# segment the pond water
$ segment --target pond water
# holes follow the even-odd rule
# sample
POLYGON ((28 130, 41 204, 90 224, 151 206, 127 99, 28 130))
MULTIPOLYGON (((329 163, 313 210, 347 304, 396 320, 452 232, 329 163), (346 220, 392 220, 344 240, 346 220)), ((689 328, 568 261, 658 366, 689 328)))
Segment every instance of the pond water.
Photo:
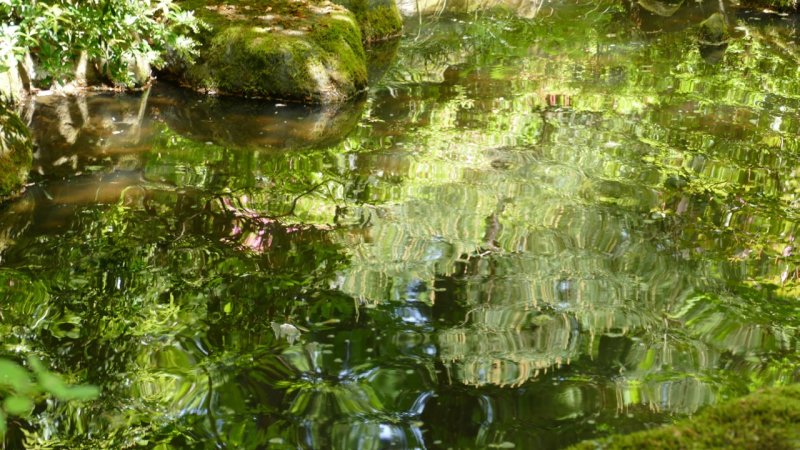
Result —
POLYGON ((698 44, 697 25, 720 5, 685 5, 668 19, 627 3, 573 1, 545 4, 531 20, 495 13, 443 14, 409 19, 404 39, 373 49, 372 89, 362 98, 338 109, 200 96, 160 83, 137 95, 41 96, 24 111, 38 143, 29 189, 0 210, 0 355, 34 354, 72 381, 99 385, 102 398, 85 404, 47 402, 29 420, 10 423, 9 445, 45 443, 71 448, 562 448, 584 439, 658 426, 756 388, 800 381, 798 259, 794 250, 800 204, 800 141, 797 24, 794 19, 727 8, 733 38, 721 47, 698 44))

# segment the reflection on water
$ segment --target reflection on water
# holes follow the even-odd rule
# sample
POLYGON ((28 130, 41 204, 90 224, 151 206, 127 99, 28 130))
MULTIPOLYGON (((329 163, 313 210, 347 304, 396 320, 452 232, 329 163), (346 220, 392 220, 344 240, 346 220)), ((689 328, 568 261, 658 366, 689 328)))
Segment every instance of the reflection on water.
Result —
POLYGON ((489 10, 509 10, 514 12, 516 16, 532 19, 536 17, 547 3, 543 0, 482 0, 476 1, 454 0, 447 1, 443 0, 398 0, 397 4, 402 15, 410 17, 440 15, 444 13, 471 13, 489 10))
POLYGON ((534 20, 487 14, 442 17, 411 23, 394 62, 364 99, 334 110, 197 96, 161 84, 142 94, 39 99, 27 113, 39 144, 30 189, 0 212, 2 353, 32 352, 77 380, 103 386, 103 400, 86 406, 48 404, 26 425, 13 423, 15 439, 64 445, 265 448, 559 448, 582 439, 655 426, 756 387, 798 381, 797 232, 800 157, 794 24, 778 17, 728 14, 741 31, 712 61, 699 48, 693 25, 716 9, 690 5, 662 21, 640 6, 569 2, 534 20))

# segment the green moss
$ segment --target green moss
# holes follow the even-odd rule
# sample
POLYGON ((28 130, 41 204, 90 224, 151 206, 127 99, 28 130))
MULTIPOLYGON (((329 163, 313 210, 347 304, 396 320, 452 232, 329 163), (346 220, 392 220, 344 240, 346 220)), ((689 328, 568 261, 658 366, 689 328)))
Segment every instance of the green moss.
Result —
POLYGON ((325 56, 326 66, 332 69, 332 73, 337 79, 344 75, 352 74, 360 86, 365 86, 367 80, 366 57, 365 51, 361 41, 362 37, 360 30, 353 22, 352 16, 348 13, 347 15, 342 14, 333 17, 333 20, 312 29, 312 40, 327 52, 325 56))
POLYGON ((574 450, 605 449, 763 449, 777 450, 800 448, 800 385, 795 385, 756 392, 740 399, 709 408, 690 420, 686 420, 670 426, 628 435, 616 436, 601 441, 586 441, 570 448, 574 450))
POLYGON ((242 0, 213 5, 192 1, 181 4, 186 8, 194 8, 200 17, 212 26, 212 30, 201 40, 203 44, 198 64, 192 65, 173 64, 171 71, 186 84, 197 89, 239 95, 320 103, 333 103, 346 100, 367 85, 366 59, 360 30, 353 14, 341 7, 328 2, 242 0))
POLYGON ((729 36, 728 26, 722 14, 718 12, 713 14, 700 24, 700 40, 706 44, 716 45, 726 42, 729 36))
POLYGON ((32 162, 32 140, 25 124, 11 111, 4 105, 0 104, 0 200, 5 200, 20 190, 26 181, 32 162))
POLYGON ((363 37, 366 42, 376 42, 392 38, 398 36, 402 33, 403 21, 398 8, 394 1, 381 0, 336 0, 335 2, 347 8, 353 12, 362 30, 363 37))
POLYGON ((395 4, 389 6, 381 6, 366 12, 365 27, 364 33, 368 42, 373 42, 399 36, 402 31, 402 18, 395 4))

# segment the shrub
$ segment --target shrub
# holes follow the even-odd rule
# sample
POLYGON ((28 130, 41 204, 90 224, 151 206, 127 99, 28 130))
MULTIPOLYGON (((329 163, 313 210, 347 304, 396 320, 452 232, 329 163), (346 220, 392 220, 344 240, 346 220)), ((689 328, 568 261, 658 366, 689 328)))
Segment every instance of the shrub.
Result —
POLYGON ((0 447, 4 446, 3 441, 7 431, 8 419, 12 417, 25 418, 31 414, 37 402, 49 396, 63 402, 93 400, 99 396, 99 388, 90 385, 70 386, 64 381, 61 376, 46 369, 42 363, 32 356, 28 361, 33 373, 11 360, 0 358, 0 447))
POLYGON ((28 51, 36 62, 38 76, 44 83, 70 81, 71 69, 84 51, 90 60, 99 63, 101 72, 113 83, 130 87, 135 83, 130 62, 143 58, 154 67, 161 67, 168 53, 189 61, 195 55, 197 43, 190 37, 202 25, 190 11, 183 11, 171 0, 0 0, 0 62, 12 61, 11 56, 20 62, 28 51))

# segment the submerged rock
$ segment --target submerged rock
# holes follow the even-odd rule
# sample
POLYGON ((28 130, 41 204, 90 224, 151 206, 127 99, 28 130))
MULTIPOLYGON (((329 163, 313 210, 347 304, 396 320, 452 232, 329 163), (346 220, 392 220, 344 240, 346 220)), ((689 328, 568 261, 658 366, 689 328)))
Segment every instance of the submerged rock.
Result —
POLYGON ((268 1, 258 0, 242 0, 226 2, 189 1, 181 5, 186 9, 193 9, 212 28, 201 39, 202 45, 197 63, 190 65, 173 60, 167 72, 185 85, 200 91, 316 103, 333 103, 345 101, 367 86, 366 60, 361 33, 355 16, 344 7, 325 1, 285 0, 268 1))
POLYGON ((657 0, 639 0, 638 3, 641 7, 654 14, 664 17, 669 17, 675 14, 683 3, 683 0, 675 3, 662 2, 657 0))
POLYGON ((716 45, 700 44, 698 47, 699 52, 704 61, 708 64, 712 65, 717 64, 723 61, 724 56, 727 49, 727 43, 721 43, 723 44, 716 45))
POLYGON ((0 103, 0 200, 4 200, 20 191, 26 181, 32 162, 32 141, 26 126, 18 116, 4 105, 0 103))

